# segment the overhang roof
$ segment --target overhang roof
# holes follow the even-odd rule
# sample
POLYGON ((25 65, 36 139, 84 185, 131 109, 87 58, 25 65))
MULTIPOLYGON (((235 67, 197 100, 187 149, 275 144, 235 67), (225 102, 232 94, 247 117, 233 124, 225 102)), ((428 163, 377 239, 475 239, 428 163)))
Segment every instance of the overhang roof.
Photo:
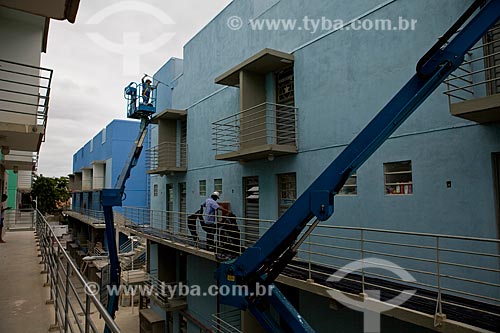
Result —
POLYGON ((67 20, 72 23, 75 22, 80 0, 46 0, 42 1, 38 0, 0 0, 0 6, 3 6, 14 9, 54 19, 63 20, 67 20))
POLYGON ((266 48, 259 52, 216 78, 214 83, 231 86, 239 86, 239 71, 248 71, 258 73, 263 75, 280 70, 289 66, 294 62, 294 55, 272 49, 266 48))
POLYGON ((158 120, 172 120, 185 119, 187 116, 187 112, 186 110, 166 109, 165 110, 157 114, 153 117, 152 122, 154 124, 158 124, 158 120))

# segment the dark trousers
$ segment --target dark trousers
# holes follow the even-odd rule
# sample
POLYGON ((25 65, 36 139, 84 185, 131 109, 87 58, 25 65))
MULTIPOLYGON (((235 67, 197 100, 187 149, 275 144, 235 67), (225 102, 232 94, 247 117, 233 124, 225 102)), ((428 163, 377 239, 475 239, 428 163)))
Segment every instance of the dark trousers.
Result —
POLYGON ((207 245, 212 247, 215 246, 215 241, 216 225, 215 223, 209 224, 202 222, 202 228, 206 231, 207 235, 207 245))

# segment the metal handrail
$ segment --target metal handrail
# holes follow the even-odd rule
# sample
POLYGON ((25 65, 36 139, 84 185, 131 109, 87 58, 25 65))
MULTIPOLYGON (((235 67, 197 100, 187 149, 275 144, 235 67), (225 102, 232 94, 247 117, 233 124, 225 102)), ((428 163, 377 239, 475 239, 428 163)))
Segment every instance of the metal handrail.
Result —
POLYGON ((29 209, 23 209, 11 210, 5 211, 5 224, 7 229, 20 228, 34 229, 34 212, 31 208, 29 209))
POLYGON ((74 283, 80 284, 86 290, 90 290, 88 283, 74 263, 72 259, 66 251, 61 243, 54 233, 53 229, 40 212, 36 209, 36 233, 40 243, 40 249, 44 266, 44 271, 47 276, 46 285, 50 285, 50 300, 54 303, 55 310, 54 327, 58 327, 62 332, 98 332, 96 325, 91 317, 91 306, 93 305, 110 331, 114 333, 120 333, 121 331, 104 306, 97 298, 94 293, 86 292, 85 301, 82 300, 74 283), (83 327, 78 318, 78 312, 85 312, 85 322, 83 327), (76 321, 77 327, 73 326, 76 321), (72 300, 77 300, 75 304, 72 300))
POLYGON ((174 142, 162 142, 146 150, 146 166, 148 170, 154 170, 160 168, 166 168, 170 167, 179 168, 185 168, 187 165, 187 151, 188 147, 187 144, 174 142))
POLYGON ((241 313, 239 309, 220 313, 212 314, 212 324, 213 332, 224 333, 244 333, 241 329, 241 313))
MULTIPOLYGON (((33 125, 40 125, 45 128, 47 124, 49 100, 53 73, 52 69, 36 66, 0 59, 0 72, 5 73, 1 79, 2 85, 0 92, 0 101, 3 106, 0 110, 0 113, 6 113, 33 116, 33 125)), ((45 142, 45 130, 42 133, 42 142, 45 142)))
MULTIPOLYGON (((492 51, 495 44, 500 45, 500 40, 496 39, 489 42, 484 42, 470 50, 462 64, 457 71, 451 75, 445 82, 447 86, 445 93, 448 97, 450 105, 458 101, 465 101, 471 99, 478 98, 500 93, 500 63, 498 59, 500 51, 492 51)), ((500 29, 498 26, 490 30, 490 32, 500 29)))
MULTIPOLYGON (((387 258, 418 278, 416 282, 407 282, 388 273, 384 274, 378 271, 362 270, 362 281, 348 276, 344 280, 361 285, 362 289, 375 286, 382 289, 391 289, 386 285, 378 284, 378 280, 391 281, 402 286, 410 286, 436 293, 436 297, 425 294, 418 294, 413 297, 438 303, 440 309, 444 304, 488 314, 488 309, 484 309, 478 304, 500 306, 500 270, 498 266, 500 240, 487 238, 367 228, 327 225, 318 226, 299 249, 296 259, 287 267, 305 272, 304 278, 325 280, 334 272, 350 262, 371 257, 387 258), (456 296, 479 302, 466 305, 448 297, 441 298, 444 293, 449 296, 456 296)), ((195 226, 199 239, 194 238, 186 223, 188 214, 183 212, 150 210, 124 206, 125 225, 135 229, 137 233, 147 234, 173 241, 177 244, 202 250, 210 250, 204 240, 206 236, 199 223, 195 226)), ((274 222, 273 220, 261 220, 237 217, 236 226, 222 222, 219 216, 218 229, 232 226, 223 235, 219 232, 212 252, 229 258, 240 255, 246 246, 252 245, 274 222)), ((381 269, 398 268, 394 265, 379 265, 381 269)), ((500 321, 500 312, 493 314, 500 321)))
POLYGON ((105 222, 104 216, 104 212, 99 210, 93 210, 85 208, 77 207, 72 207, 71 211, 67 211, 70 212, 74 212, 80 214, 85 218, 87 222, 89 222, 93 224, 104 224, 105 222))
POLYGON ((217 154, 222 153, 237 151, 245 147, 250 147, 262 144, 274 144, 293 145, 297 146, 297 114, 298 108, 292 106, 265 102, 231 115, 212 123, 212 144, 217 154))

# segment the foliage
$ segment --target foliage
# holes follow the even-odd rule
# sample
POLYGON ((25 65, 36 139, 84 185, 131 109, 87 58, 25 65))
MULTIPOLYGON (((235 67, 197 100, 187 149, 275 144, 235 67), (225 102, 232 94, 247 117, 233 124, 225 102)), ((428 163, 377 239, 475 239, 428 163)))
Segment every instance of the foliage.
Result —
POLYGON ((37 199, 37 206, 42 214, 54 212, 70 199, 70 194, 68 190, 68 185, 69 181, 67 177, 54 178, 46 177, 40 175, 35 177, 32 188, 32 197, 37 199))

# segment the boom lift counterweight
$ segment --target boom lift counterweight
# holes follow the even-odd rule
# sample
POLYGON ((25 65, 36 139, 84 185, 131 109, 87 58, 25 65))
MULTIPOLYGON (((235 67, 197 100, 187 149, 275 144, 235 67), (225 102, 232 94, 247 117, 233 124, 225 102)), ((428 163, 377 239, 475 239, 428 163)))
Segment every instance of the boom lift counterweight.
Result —
MULTIPOLYGON (((302 194, 295 202, 254 245, 246 249, 239 258, 221 264, 215 274, 220 286, 227 286, 230 291, 236 285, 246 285, 255 292, 255 284, 271 285, 296 254, 299 247, 320 221, 324 221, 331 217, 334 211, 334 198, 350 175, 358 169, 385 141, 439 86, 444 80, 462 64, 465 55, 500 18, 500 0, 476 0, 471 6, 418 63, 416 73, 408 82, 310 186, 302 194), (297 239, 303 233, 303 237, 297 239)), ((274 285, 270 295, 255 297, 236 295, 219 296, 221 302, 243 310, 249 309, 267 332, 285 332, 269 311, 270 305, 286 321, 294 332, 315 332, 274 285)))

